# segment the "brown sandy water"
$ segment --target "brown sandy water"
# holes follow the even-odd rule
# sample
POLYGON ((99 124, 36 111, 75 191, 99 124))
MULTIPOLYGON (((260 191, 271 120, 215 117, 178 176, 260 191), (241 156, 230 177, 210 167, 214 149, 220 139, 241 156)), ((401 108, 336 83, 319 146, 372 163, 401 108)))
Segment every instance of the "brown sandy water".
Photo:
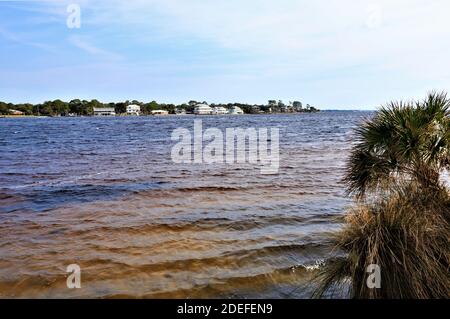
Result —
POLYGON ((345 195, 341 180, 346 159, 352 140, 352 128, 370 113, 354 112, 324 112, 319 114, 225 117, 202 117, 204 127, 256 127, 278 127, 280 131, 280 170, 278 175, 261 175, 258 166, 250 164, 231 165, 175 164, 170 160, 171 132, 178 127, 193 128, 194 116, 176 117, 41 119, 0 119, 0 297, 64 298, 81 297, 96 298, 121 297, 173 298, 236 297, 309 298, 313 286, 310 281, 318 265, 330 255, 329 233, 341 227, 342 215, 350 201, 345 195), (66 285, 66 266, 77 263, 81 268, 81 289, 68 289, 66 285))

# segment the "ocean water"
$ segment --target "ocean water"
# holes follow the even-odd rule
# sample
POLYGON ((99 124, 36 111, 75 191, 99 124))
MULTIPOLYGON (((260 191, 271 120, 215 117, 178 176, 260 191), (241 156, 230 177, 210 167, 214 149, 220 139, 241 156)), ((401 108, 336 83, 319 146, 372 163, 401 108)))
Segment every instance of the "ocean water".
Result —
POLYGON ((203 128, 280 128, 280 167, 277 175, 261 175, 259 166, 252 164, 175 164, 171 159, 171 132, 180 126, 192 130, 196 116, 105 118, 0 118, 0 297, 63 298, 83 297, 92 298, 126 297, 151 298, 205 298, 226 297, 307 298, 311 296, 311 280, 318 266, 330 256, 329 234, 342 226, 342 216, 352 200, 345 196, 345 187, 341 181, 355 126, 371 114, 366 112, 324 112, 316 114, 220 116, 202 116, 203 128), (66 266, 77 263, 81 268, 81 289, 68 289, 66 285, 66 266))

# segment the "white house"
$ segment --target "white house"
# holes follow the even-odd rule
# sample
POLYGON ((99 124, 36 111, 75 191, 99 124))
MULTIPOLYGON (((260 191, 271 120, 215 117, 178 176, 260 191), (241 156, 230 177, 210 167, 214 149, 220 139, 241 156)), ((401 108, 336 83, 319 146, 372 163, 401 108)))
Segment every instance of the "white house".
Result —
POLYGON ((175 114, 180 115, 184 115, 186 114, 186 110, 182 108, 176 108, 175 110, 175 114))
POLYGON ((129 105, 126 107, 126 111, 127 115, 140 115, 141 109, 142 108, 138 105, 137 105, 131 104, 133 105, 129 105))
POLYGON ((243 110, 239 107, 237 106, 233 106, 228 110, 229 114, 234 115, 240 115, 244 114, 243 110))
POLYGON ((228 113, 227 109, 223 107, 216 107, 212 108, 212 114, 217 115, 223 115, 228 113))
POLYGON ((14 116, 23 115, 25 114, 24 112, 12 109, 9 109, 8 111, 10 115, 16 115, 14 116))
POLYGON ((205 104, 198 104, 195 108, 194 110, 194 114, 199 115, 211 115, 213 111, 212 108, 205 104))
POLYGON ((168 111, 164 110, 155 110, 151 111, 151 114, 154 115, 167 115, 169 114, 168 111))
POLYGON ((111 107, 107 107, 99 108, 94 107, 94 116, 116 116, 115 109, 111 107))

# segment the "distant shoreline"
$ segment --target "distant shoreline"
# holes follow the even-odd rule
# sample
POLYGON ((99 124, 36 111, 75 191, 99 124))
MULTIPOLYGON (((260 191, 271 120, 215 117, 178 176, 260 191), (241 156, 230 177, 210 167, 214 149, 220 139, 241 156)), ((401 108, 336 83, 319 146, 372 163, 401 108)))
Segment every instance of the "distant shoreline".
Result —
POLYGON ((42 116, 26 115, 22 116, 18 115, 17 116, 7 115, 0 115, 0 120, 1 118, 8 119, 22 119, 31 118, 35 119, 42 118, 74 118, 72 119, 79 118, 113 118, 151 118, 156 117, 154 118, 179 117, 201 117, 199 118, 206 117, 230 117, 253 116, 275 116, 288 115, 290 116, 299 115, 302 113, 274 113, 270 114, 250 114, 234 115, 230 114, 218 115, 207 115, 185 114, 179 114, 157 115, 152 115, 130 116, 122 116, 118 115, 114 116, 42 116))
POLYGON ((169 117, 183 117, 187 116, 198 117, 213 117, 222 116, 220 117, 229 116, 237 117, 242 116, 265 116, 272 115, 276 116, 281 115, 293 115, 314 114, 328 112, 375 112, 372 110, 321 110, 317 112, 301 112, 283 113, 279 112, 275 113, 261 113, 255 114, 249 113, 237 115, 229 114, 212 115, 183 114, 177 114, 155 115, 120 115, 100 116, 88 115, 66 116, 55 116, 33 115, 0 115, 0 118, 58 118, 129 118, 152 117, 156 117, 160 118, 169 117))
POLYGON ((153 117, 163 118, 166 117, 183 117, 187 116, 198 117, 229 117, 252 116, 256 116, 279 115, 289 115, 312 114, 321 113, 319 112, 305 112, 301 113, 297 112, 295 113, 270 113, 250 114, 252 113, 244 114, 216 114, 218 115, 210 114, 206 115, 188 114, 176 114, 154 115, 116 115, 98 116, 90 115, 68 116, 48 116, 26 115, 0 115, 0 118, 130 118, 153 117))

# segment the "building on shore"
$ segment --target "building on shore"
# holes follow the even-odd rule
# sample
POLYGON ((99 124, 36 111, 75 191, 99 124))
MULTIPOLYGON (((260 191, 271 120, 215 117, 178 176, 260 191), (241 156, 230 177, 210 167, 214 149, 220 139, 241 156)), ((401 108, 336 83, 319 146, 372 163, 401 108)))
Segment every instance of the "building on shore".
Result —
POLYGON ((291 102, 289 105, 284 105, 284 104, 279 108, 279 112, 284 113, 292 113, 297 112, 297 110, 293 105, 291 102))
POLYGON ((240 107, 236 106, 232 106, 228 111, 229 114, 234 115, 240 115, 244 114, 243 110, 240 107))
POLYGON ((251 108, 251 113, 253 114, 257 114, 261 113, 261 110, 259 106, 257 105, 252 105, 251 108))
POLYGON ((213 111, 213 109, 206 104, 199 104, 195 107, 194 112, 194 114, 199 115, 211 115, 213 111))
POLYGON ((176 108, 175 110, 175 114, 180 115, 186 115, 186 110, 182 108, 176 108))
POLYGON ((100 108, 94 107, 94 116, 116 116, 115 109, 111 107, 106 107, 100 108))
POLYGON ((150 112, 152 113, 150 114, 159 116, 162 115, 168 115, 169 113, 168 111, 164 110, 154 110, 150 112))
POLYGON ((126 111, 127 115, 132 115, 139 116, 141 112, 141 107, 139 105, 131 104, 133 105, 129 105, 126 107, 126 111))
POLYGON ((220 107, 216 107, 212 108, 212 114, 215 115, 224 115, 228 113, 228 110, 226 108, 219 106, 220 107))
POLYGON ((8 111, 10 115, 19 116, 23 116, 25 113, 21 111, 12 109, 9 109, 8 111))
POLYGON ((278 106, 278 104, 276 100, 269 100, 268 102, 268 106, 274 108, 278 106))

